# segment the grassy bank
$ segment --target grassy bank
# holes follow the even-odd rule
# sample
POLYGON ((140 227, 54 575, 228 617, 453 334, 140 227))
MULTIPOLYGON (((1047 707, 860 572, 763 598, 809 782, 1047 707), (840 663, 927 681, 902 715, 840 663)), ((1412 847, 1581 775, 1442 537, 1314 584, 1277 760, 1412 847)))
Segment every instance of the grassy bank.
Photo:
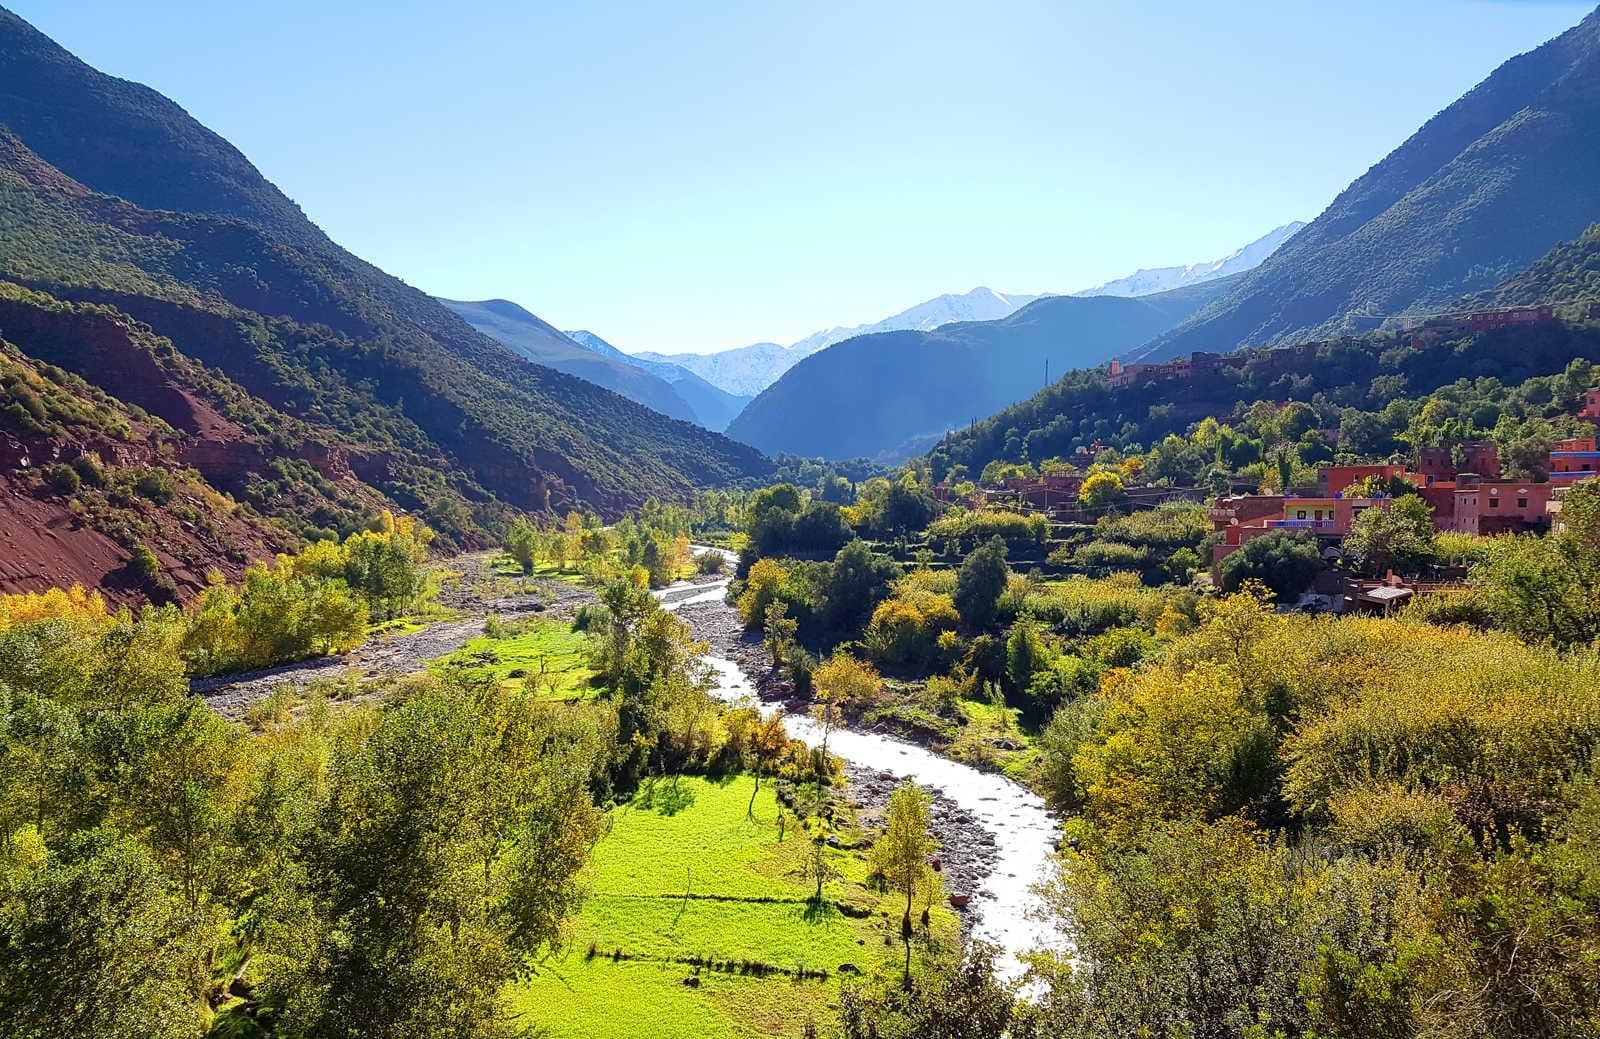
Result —
MULTIPOLYGON (((825 885, 822 903, 811 901, 815 886, 801 875, 810 842, 786 809, 781 841, 778 803, 771 786, 764 783, 748 816, 754 779, 742 776, 719 781, 691 778, 659 781, 632 803, 613 810, 611 831, 594 851, 590 894, 565 952, 540 964, 537 976, 517 986, 514 1000, 530 1021, 557 1037, 698 1037, 799 1035, 809 1017, 826 1022, 843 978, 853 971, 897 971, 902 960, 897 899, 868 887, 866 857, 851 826, 840 827, 841 848, 825 852, 840 878, 825 885)), ((958 930, 954 914, 941 907, 933 911, 930 932, 934 941, 953 941, 958 930)))

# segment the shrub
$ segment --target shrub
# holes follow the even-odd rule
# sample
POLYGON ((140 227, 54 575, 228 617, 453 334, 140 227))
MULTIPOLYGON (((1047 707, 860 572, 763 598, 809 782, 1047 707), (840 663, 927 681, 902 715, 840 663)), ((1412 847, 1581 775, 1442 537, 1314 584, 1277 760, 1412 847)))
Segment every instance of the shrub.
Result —
POLYGON ((156 504, 168 504, 175 495, 177 486, 175 477, 167 470, 150 468, 142 471, 135 480, 133 486, 134 493, 156 504))
POLYGON ((47 485, 54 491, 60 494, 69 495, 78 491, 81 485, 80 477, 74 469, 68 465, 62 464, 54 464, 44 468, 43 476, 47 485))

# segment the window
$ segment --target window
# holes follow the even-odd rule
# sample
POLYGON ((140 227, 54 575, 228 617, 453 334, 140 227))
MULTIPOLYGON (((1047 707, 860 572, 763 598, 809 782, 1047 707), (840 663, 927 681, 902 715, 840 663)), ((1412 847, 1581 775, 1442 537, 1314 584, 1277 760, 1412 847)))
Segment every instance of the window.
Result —
POLYGON ((1520 509, 1526 509, 1528 506, 1528 498, 1525 496, 1519 496, 1517 499, 1517 507, 1520 509))
POLYGON ((1307 518, 1307 512, 1304 510, 1298 510, 1296 514, 1296 519, 1303 520, 1307 518))
POLYGON ((1488 507, 1491 509, 1498 509, 1499 500, 1497 497, 1491 496, 1488 500, 1488 507))

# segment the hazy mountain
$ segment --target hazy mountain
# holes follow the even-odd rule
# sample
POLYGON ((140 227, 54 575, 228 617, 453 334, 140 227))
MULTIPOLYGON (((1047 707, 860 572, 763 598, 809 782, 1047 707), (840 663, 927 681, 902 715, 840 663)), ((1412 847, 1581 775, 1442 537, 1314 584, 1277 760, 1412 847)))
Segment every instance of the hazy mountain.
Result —
MULTIPOLYGON (((749 396, 760 393, 797 362, 828 346, 859 336, 898 330, 932 330, 955 322, 1000 320, 1045 296, 1001 293, 981 286, 966 293, 940 295, 875 323, 821 330, 791 344, 762 343, 710 354, 676 354, 642 353, 637 356, 681 365, 729 392, 749 396)), ((1221 259, 1179 267, 1147 269, 1075 295, 1141 296, 1223 278, 1257 266, 1305 224, 1296 222, 1282 226, 1221 259)))
POLYGON ((90 69, 9 11, 0 12, 0 179, 0 275, 50 295, 18 305, 3 334, 23 354, 73 372, 106 394, 159 416, 206 446, 184 445, 204 472, 265 512, 328 527, 346 523, 357 501, 367 511, 385 503, 429 513, 430 520, 461 536, 500 520, 506 502, 533 508, 585 503, 612 514, 653 496, 686 497, 697 486, 769 471, 769 464, 744 445, 649 410, 586 381, 523 360, 432 299, 336 246, 236 150, 158 93, 90 69), (152 349, 159 364, 197 361, 199 375, 131 378, 152 349), (84 301, 105 308, 93 335, 76 332, 67 317, 84 301), (307 474, 322 465, 324 482, 349 490, 329 498, 307 474), (122 346, 114 329, 135 327, 154 336, 122 346), (215 412, 228 424, 194 418, 215 412))
POLYGON ((489 336, 526 359, 578 377, 612 391, 670 417, 698 423, 697 413, 670 384, 650 372, 610 357, 603 356, 579 343, 520 306, 507 300, 457 301, 440 298, 440 302, 459 315, 477 330, 489 336))
POLYGON ((1180 266, 1142 269, 1132 274, 1074 294, 1081 296, 1105 295, 1122 296, 1140 296, 1213 280, 1256 268, 1306 225, 1298 220, 1277 227, 1260 238, 1217 260, 1180 266))
POLYGON ((1578 237, 1600 214, 1600 10, 1561 36, 1502 65, 1480 84, 1436 116, 1338 196, 1323 213, 1227 294, 1138 353, 1153 360, 1199 350, 1231 350, 1239 345, 1324 337, 1374 327, 1394 316, 1448 306, 1462 294, 1486 289, 1524 268, 1560 242, 1578 237))
POLYGON ((577 330, 565 333, 572 341, 604 357, 645 371, 669 384, 675 393, 687 403, 699 424, 717 431, 722 431, 752 398, 748 395, 735 395, 716 386, 682 365, 626 353, 592 332, 577 330))
POLYGON ((709 354, 663 354, 645 351, 634 356, 647 360, 677 364, 694 373, 725 392, 738 396, 752 397, 773 382, 806 354, 797 348, 771 343, 759 343, 709 354))
POLYGON ((962 427, 1042 388, 1051 374, 1100 363, 1175 325, 1228 287, 1228 278, 1142 298, 1047 296, 998 321, 953 323, 931 331, 907 330, 863 335, 831 346, 799 362, 746 407, 729 428, 729 435, 767 451, 842 458, 862 456, 896 460, 911 455, 953 428, 962 427))

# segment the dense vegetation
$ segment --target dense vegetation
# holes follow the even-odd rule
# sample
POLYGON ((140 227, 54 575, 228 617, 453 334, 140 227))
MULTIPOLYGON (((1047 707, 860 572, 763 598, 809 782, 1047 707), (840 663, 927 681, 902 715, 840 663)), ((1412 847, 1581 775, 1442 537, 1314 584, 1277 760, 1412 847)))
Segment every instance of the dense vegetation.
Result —
POLYGON ((1099 371, 1073 372, 1040 394, 943 440, 928 457, 935 476, 967 480, 994 462, 1040 461, 1098 444, 1116 449, 1112 458, 1143 451, 1146 476, 1197 485, 1215 468, 1272 478, 1283 448, 1293 455, 1292 485, 1300 486, 1311 465, 1338 456, 1380 458, 1419 446, 1472 437, 1495 439, 1517 465, 1517 443, 1580 434, 1589 427, 1574 418, 1600 352, 1600 328, 1591 323, 1560 324, 1490 332, 1418 345, 1410 335, 1384 333, 1326 343, 1286 364, 1280 351, 1250 351, 1241 367, 1197 373, 1184 383, 1150 381, 1112 391, 1099 371), (1336 431, 1331 445, 1322 431, 1336 431))
POLYGON ((1320 216, 1224 296, 1138 353, 1141 358, 1162 359, 1201 350, 1228 351, 1240 346, 1365 331, 1395 314, 1448 304, 1463 293, 1486 289, 1523 269, 1560 242, 1577 237, 1600 216, 1588 186, 1600 178, 1600 153, 1591 129, 1599 116, 1595 86, 1600 80, 1600 15, 1591 14, 1580 25, 1533 51, 1509 60, 1477 87, 1436 116, 1339 195, 1320 216))

